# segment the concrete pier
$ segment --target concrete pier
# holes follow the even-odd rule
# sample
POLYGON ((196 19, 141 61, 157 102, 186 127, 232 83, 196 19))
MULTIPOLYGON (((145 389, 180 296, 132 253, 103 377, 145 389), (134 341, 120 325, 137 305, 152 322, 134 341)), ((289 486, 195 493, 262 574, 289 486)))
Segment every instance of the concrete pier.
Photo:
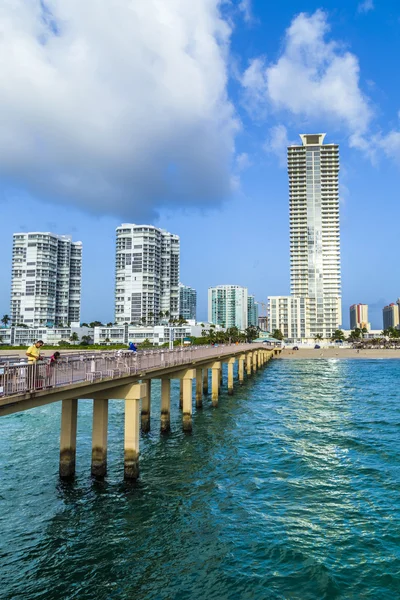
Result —
POLYGON ((214 362, 211 367, 212 373, 212 404, 214 407, 218 406, 219 390, 220 384, 220 380, 221 362, 214 362))
POLYGON ((252 353, 248 353, 247 356, 247 363, 246 368, 247 376, 250 376, 252 372, 252 353))
POLYGON ((69 478, 75 476, 76 444, 78 399, 75 399, 62 400, 61 421, 60 448, 60 456, 59 473, 61 478, 69 478))
POLYGON ((151 400, 151 380, 149 379, 142 382, 145 386, 146 392, 145 396, 142 398, 141 419, 141 429, 143 433, 148 433, 150 430, 150 422, 151 400))
POLYGON ((240 354, 238 361, 238 375, 239 385, 243 385, 244 379, 244 368, 245 358, 245 354, 241 355, 240 354))
POLYGON ((124 446, 124 478, 130 480, 136 480, 139 475, 139 451, 140 429, 140 416, 139 411, 140 400, 144 398, 147 392, 145 384, 133 384, 126 395, 125 402, 124 446))
POLYGON ((182 409, 183 407, 183 380, 180 380, 180 389, 179 404, 179 408, 182 409))
POLYGON ((233 395, 234 391, 234 378, 233 374, 234 370, 234 365, 236 361, 236 359, 231 357, 228 361, 228 393, 229 395, 233 395))
POLYGON ((203 382, 202 378, 203 374, 203 370, 198 368, 196 370, 196 408, 202 408, 203 392, 203 382))
POLYGON ((193 380, 196 374, 194 369, 189 369, 185 371, 182 379, 183 385, 183 419, 182 421, 183 431, 189 433, 192 431, 192 394, 193 380))
POLYGON ((252 369, 255 374, 257 371, 257 366, 258 360, 257 351, 253 352, 253 360, 252 369))
POLYGON ((92 438, 92 453, 91 472, 92 476, 101 478, 105 476, 107 471, 107 445, 108 423, 108 398, 95 397, 93 401, 93 415, 92 438))
POLYGON ((171 382, 170 379, 163 378, 161 381, 161 433, 166 433, 170 431, 170 386, 171 382))
POLYGON ((203 393, 204 395, 208 395, 209 391, 208 372, 208 367, 204 368, 203 369, 203 393))

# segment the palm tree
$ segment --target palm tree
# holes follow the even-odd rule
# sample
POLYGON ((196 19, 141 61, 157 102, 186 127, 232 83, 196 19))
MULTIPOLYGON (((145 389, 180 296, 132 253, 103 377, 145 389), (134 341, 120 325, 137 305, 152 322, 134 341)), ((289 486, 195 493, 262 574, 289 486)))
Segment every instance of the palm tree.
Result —
POLYGON ((70 341, 75 343, 79 341, 79 337, 77 333, 75 332, 73 332, 70 337, 70 341))
POLYGON ((323 338, 321 334, 317 334, 314 338, 314 340, 315 342, 323 340, 323 338))
POLYGON ((148 315, 148 316, 150 320, 150 324, 155 324, 153 323, 154 319, 154 314, 153 312, 149 312, 148 315))
POLYGON ((2 317, 1 321, 4 325, 6 328, 10 320, 10 317, 6 314, 2 317))

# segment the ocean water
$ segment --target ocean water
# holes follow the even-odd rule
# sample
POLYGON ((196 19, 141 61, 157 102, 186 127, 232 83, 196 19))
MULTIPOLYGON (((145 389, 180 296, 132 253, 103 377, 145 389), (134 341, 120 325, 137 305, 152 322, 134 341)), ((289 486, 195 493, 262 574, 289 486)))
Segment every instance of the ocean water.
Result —
POLYGON ((207 399, 202 410, 193 415, 194 435, 182 434, 176 381, 172 391, 172 434, 159 436, 159 385, 153 384, 152 431, 142 437, 141 478, 136 484, 123 483, 123 404, 117 400, 110 403, 108 476, 102 483, 90 479, 91 401, 80 401, 78 422, 77 475, 73 483, 61 483, 58 478, 59 405, 51 405, 0 419, 0 599, 90 600, 205 600, 322 599, 387 600, 400 599, 400 360, 320 360, 275 360, 235 391, 233 398, 224 393, 216 410, 207 399))

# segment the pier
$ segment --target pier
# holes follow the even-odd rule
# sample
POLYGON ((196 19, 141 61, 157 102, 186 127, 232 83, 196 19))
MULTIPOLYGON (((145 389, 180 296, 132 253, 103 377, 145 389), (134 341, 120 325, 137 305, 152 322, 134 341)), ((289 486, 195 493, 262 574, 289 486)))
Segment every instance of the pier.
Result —
POLYGON ((61 402, 60 461, 59 471, 61 479, 74 477, 77 435, 78 402, 89 399, 93 401, 92 449, 91 473, 96 477, 105 477, 107 470, 108 400, 121 400, 125 402, 124 441, 124 479, 136 480, 139 475, 139 456, 140 434, 150 431, 151 385, 153 379, 161 379, 161 434, 166 434, 170 429, 171 380, 176 379, 180 381, 180 404, 182 411, 182 429, 187 433, 192 433, 193 388, 197 410, 201 408, 209 392, 211 374, 211 400, 213 407, 218 407, 222 383, 222 365, 227 362, 227 395, 235 394, 234 366, 237 361, 237 384, 243 385, 245 374, 249 377, 263 367, 280 350, 269 348, 262 344, 235 344, 226 346, 181 348, 177 349, 134 353, 130 352, 75 355, 52 368, 46 363, 26 364, 5 364, 0 367, 0 417, 56 402, 61 402))

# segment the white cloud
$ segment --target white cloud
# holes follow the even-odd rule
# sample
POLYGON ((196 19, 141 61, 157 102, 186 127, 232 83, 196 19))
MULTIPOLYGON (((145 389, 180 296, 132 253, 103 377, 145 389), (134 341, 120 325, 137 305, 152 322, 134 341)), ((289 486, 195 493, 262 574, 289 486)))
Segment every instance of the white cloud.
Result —
POLYGON ((236 156, 236 163, 237 169, 240 173, 241 172, 247 169, 251 166, 252 166, 252 162, 250 159, 249 155, 246 153, 242 153, 236 156))
POLYGON ((344 50, 338 43, 325 39, 329 30, 326 13, 318 9, 312 16, 303 13, 299 14, 292 22, 286 33, 285 41, 282 53, 276 63, 267 65, 263 59, 257 58, 253 60, 241 79, 245 89, 247 100, 253 111, 256 104, 261 110, 286 111, 299 118, 312 122, 323 120, 327 125, 344 127, 350 135, 350 146, 364 147, 363 137, 367 132, 372 116, 372 111, 366 98, 359 87, 359 64, 356 55, 344 50))
POLYGON ((366 13, 370 11, 374 10, 374 4, 373 0, 363 0, 365 1, 359 3, 358 8, 358 12, 361 13, 366 13))
POLYGON ((271 128, 268 138, 264 145, 264 150, 268 153, 273 154, 278 157, 279 163, 281 167, 286 167, 287 152, 287 148, 291 142, 289 141, 287 129, 284 125, 280 124, 275 126, 271 128))
POLYGON ((0 5, 0 175, 40 196, 57 201, 72 203, 93 211, 112 212, 125 218, 138 219, 150 215, 163 204, 190 205, 214 203, 230 192, 234 138, 238 125, 234 109, 227 95, 227 60, 231 30, 219 13, 220 0, 149 0, 134 2, 83 0, 3 0, 0 5))
POLYGON ((400 166, 400 131, 392 130, 388 134, 375 136, 373 139, 374 144, 376 144, 378 148, 382 149, 388 158, 390 158, 400 166))
POLYGON ((243 13, 243 17, 246 22, 251 22, 252 20, 252 0, 241 0, 238 6, 239 10, 243 13))

